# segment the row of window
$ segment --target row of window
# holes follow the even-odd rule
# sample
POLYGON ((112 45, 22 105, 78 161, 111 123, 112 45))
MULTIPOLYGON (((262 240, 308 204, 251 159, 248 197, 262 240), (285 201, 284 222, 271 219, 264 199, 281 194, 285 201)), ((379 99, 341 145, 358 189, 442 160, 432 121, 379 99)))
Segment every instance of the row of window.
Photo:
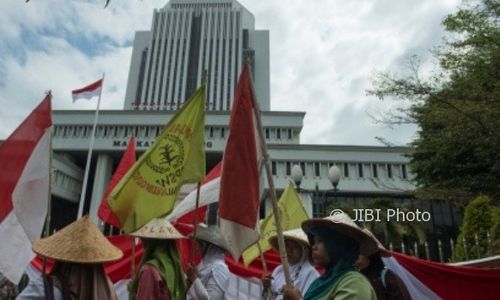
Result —
POLYGON ((365 178, 363 177, 379 178, 379 175, 383 173, 385 178, 392 178, 395 176, 406 180, 408 176, 406 164, 374 163, 354 163, 346 162, 342 163, 326 162, 310 162, 272 161, 271 167, 273 176, 290 176, 292 167, 295 163, 300 166, 304 177, 312 176, 313 177, 327 177, 329 169, 335 164, 338 166, 342 173, 344 178, 365 178))
MULTIPOLYGON (((96 132, 95 136, 98 138, 125 138, 132 136, 146 138, 154 138, 158 136, 163 128, 163 126, 105 126, 101 125, 96 127, 96 132)), ((92 126, 77 125, 73 126, 69 125, 63 125, 61 126, 56 126, 54 132, 54 137, 60 137, 87 138, 91 136, 92 132, 92 126)), ((266 140, 280 140, 284 139, 291 140, 293 139, 293 130, 290 128, 265 128, 266 140)), ((225 127, 207 127, 204 132, 208 138, 225 138, 228 136, 229 130, 225 127)))

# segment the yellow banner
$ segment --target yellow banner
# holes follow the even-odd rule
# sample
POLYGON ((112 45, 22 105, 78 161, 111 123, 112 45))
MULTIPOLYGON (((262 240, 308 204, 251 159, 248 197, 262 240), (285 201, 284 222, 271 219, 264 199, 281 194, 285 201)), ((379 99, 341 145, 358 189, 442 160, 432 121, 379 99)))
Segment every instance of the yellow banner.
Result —
MULTIPOLYGON (((290 182, 283 192, 278 202, 281 219, 281 223, 283 231, 300 228, 303 221, 307 220, 309 217, 302 204, 299 196, 290 182)), ((272 212, 262 221, 260 226, 261 232, 261 236, 259 243, 263 252, 268 251, 271 247, 268 241, 270 237, 276 234, 276 225, 274 215, 272 212)), ((247 266, 260 255, 257 244, 256 244, 245 250, 242 256, 244 263, 247 266)))
POLYGON ((174 203, 179 190, 184 183, 201 181, 205 175, 205 144, 204 140, 205 114, 205 89, 203 85, 190 98, 168 123, 152 145, 139 159, 121 180, 110 194, 108 201, 111 208, 121 221, 125 233, 130 233, 138 229, 155 217, 159 217, 168 213, 173 209, 174 203))

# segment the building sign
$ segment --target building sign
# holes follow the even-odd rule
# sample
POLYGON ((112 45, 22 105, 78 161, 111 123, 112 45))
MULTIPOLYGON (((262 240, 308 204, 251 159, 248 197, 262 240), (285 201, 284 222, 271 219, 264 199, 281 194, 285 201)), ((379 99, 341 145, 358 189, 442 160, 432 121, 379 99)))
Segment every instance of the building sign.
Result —
MULTIPOLYGON (((139 148, 147 148, 151 146, 154 142, 154 140, 141 140, 137 139, 136 142, 136 147, 139 148)), ((112 143, 112 147, 115 148, 124 148, 127 146, 128 140, 113 140, 112 143)), ((214 144, 210 141, 205 141, 205 145, 206 149, 211 149, 213 145, 214 144)))

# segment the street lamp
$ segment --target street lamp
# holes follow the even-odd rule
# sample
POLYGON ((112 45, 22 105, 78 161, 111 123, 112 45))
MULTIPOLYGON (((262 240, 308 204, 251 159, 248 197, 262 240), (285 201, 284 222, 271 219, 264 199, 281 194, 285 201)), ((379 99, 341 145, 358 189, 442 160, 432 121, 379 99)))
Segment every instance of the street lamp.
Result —
POLYGON ((328 173, 328 177, 333 186, 333 190, 334 192, 338 191, 337 186, 340 180, 341 176, 341 172, 337 165, 333 165, 329 170, 328 173))
POLYGON ((297 191, 300 191, 300 186, 302 179, 303 175, 302 168, 298 165, 294 165, 291 170, 291 177, 294 182, 296 186, 297 191))

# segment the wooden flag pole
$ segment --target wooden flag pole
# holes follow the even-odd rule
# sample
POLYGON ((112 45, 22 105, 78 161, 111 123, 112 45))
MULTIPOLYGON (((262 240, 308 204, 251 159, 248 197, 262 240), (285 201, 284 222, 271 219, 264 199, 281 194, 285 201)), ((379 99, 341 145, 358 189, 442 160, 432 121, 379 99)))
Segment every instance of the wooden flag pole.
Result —
MULTIPOLYGON (((287 287, 293 287, 293 283, 291 279, 290 272, 284 241, 283 232, 281 224, 281 217, 279 211, 274 183, 270 166, 270 161, 266 142, 264 137, 260 109, 256 96, 251 76, 249 76, 251 89, 253 96, 255 109, 254 110, 255 117, 257 124, 257 130, 259 137, 266 173, 268 181, 271 201, 273 209, 273 214, 275 219, 278 243, 280 256, 284 272, 287 287)), ((250 69, 250 63, 247 59, 247 65, 250 69)))
MULTIPOLYGON (((43 237, 47 237, 50 235, 51 213, 52 203, 51 198, 52 194, 51 193, 52 171, 52 162, 53 158, 52 147, 52 137, 53 133, 52 131, 52 127, 51 127, 47 130, 50 130, 49 157, 49 175, 48 173, 49 178, 48 183, 49 181, 48 192, 47 213, 45 226, 43 234, 43 237)), ((46 275, 46 270, 47 260, 44 256, 42 259, 42 275, 46 275)), ((52 98, 51 89, 50 91, 49 89, 48 94, 50 98, 52 102, 52 98)))
POLYGON ((194 231, 192 237, 192 245, 190 261, 193 266, 195 265, 196 247, 197 249, 196 238, 198 221, 198 217, 199 199, 200 193, 201 183, 198 183, 197 188, 196 199, 196 203, 194 212, 193 221, 194 231))

